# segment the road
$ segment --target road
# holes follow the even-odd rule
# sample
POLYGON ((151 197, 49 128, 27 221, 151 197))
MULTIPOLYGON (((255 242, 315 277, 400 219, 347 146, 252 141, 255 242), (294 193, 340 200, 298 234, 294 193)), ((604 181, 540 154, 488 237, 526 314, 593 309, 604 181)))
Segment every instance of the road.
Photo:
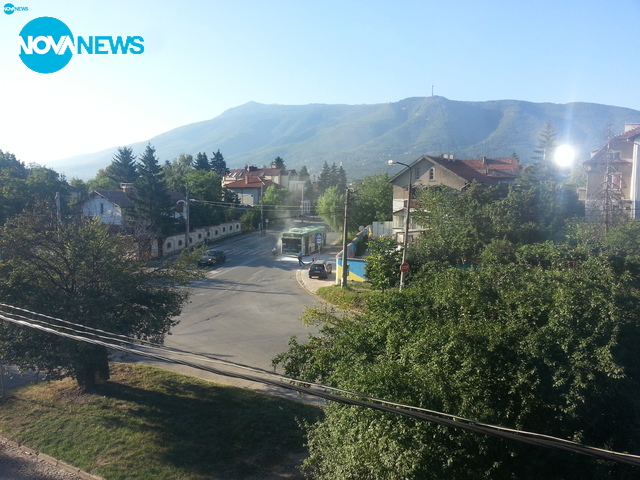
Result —
MULTIPOLYGON (((227 259, 224 264, 207 272, 206 278, 193 284, 190 301, 179 318, 180 322, 166 338, 165 345, 193 352, 211 354, 226 360, 265 369, 271 369, 271 358, 287 349, 289 339, 293 334, 304 340, 308 333, 317 331, 306 327, 299 321, 305 306, 311 306, 318 300, 301 287, 296 279, 296 272, 300 269, 296 257, 282 256, 274 257, 271 252, 278 238, 277 231, 265 235, 253 234, 240 236, 215 245, 226 253, 227 259)), ((233 385, 248 387, 267 392, 274 393, 271 388, 238 380, 219 377, 180 366, 169 366, 174 370, 233 385)))

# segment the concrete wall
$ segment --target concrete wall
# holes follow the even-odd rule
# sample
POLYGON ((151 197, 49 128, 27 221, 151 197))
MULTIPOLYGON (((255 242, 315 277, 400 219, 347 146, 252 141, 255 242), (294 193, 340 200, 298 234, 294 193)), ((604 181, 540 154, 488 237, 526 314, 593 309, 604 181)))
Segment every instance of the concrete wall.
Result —
MULTIPOLYGON (((241 225, 240 221, 233 221, 215 225, 197 228, 189 232, 189 246, 194 246, 202 244, 232 235, 241 233, 241 225)), ((164 241, 162 247, 162 254, 165 255, 181 251, 185 248, 185 233, 167 237, 164 241)))

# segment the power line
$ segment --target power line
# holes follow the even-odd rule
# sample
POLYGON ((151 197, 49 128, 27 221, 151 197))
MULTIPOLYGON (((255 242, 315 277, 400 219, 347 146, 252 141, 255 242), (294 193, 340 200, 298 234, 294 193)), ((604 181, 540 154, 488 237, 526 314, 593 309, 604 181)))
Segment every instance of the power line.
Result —
POLYGON ((162 361, 179 364, 223 376, 241 379, 291 390, 343 404, 362 407, 437 424, 470 432, 518 442, 592 457, 640 467, 640 456, 611 451, 583 445, 555 437, 482 423, 457 416, 378 398, 355 392, 315 383, 220 359, 214 357, 162 346, 154 343, 108 332, 48 316, 10 305, 0 304, 3 309, 10 309, 42 318, 38 319, 29 318, 21 314, 0 311, 0 319, 11 323, 79 341, 162 361), (203 361, 214 362, 267 375, 262 377, 217 369, 154 352, 154 350, 183 355, 203 361), (109 339, 119 343, 108 343, 109 339), (126 345, 137 345, 138 349, 126 345), (328 393, 330 391, 343 394, 328 393))

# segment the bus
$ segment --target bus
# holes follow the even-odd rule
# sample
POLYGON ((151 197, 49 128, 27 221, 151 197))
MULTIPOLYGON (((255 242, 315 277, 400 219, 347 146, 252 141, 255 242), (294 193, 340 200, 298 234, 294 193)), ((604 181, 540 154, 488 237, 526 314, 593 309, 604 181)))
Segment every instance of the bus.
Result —
POLYGON ((322 246, 326 245, 326 240, 327 226, 308 226, 306 227, 297 227, 281 233, 281 250, 282 254, 289 254, 296 255, 301 252, 304 256, 312 253, 321 251, 322 246))

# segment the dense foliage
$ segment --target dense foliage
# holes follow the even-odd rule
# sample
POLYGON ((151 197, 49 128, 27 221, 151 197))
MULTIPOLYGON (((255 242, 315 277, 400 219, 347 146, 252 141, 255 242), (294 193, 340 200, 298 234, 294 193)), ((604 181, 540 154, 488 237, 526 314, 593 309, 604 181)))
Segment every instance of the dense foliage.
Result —
MULTIPOLYGON (((462 193, 443 188, 425 188, 420 194, 416 218, 427 232, 409 249, 413 275, 406 289, 397 292, 397 254, 392 241, 371 241, 367 275, 381 292, 368 296, 365 312, 344 316, 321 309, 308 310, 305 320, 321 325, 321 333, 303 344, 292 338, 289 350, 274 359, 288 374, 373 396, 502 426, 546 434, 605 449, 640 454, 640 289, 640 253, 637 242, 640 224, 631 220, 607 231, 580 220, 575 196, 563 185, 548 178, 537 182, 530 173, 512 188, 482 188, 475 184, 462 193)), ((329 404, 325 421, 307 425, 311 456, 305 463, 310 476, 317 479, 457 479, 461 478, 548 479, 637 479, 637 468, 465 432, 358 407, 329 404)))
MULTIPOLYGON (((53 210, 41 204, 38 213, 27 213, 15 216, 6 223, 0 232, 0 249, 2 256, 0 263, 0 301, 9 304, 118 334, 160 341, 173 325, 187 297, 187 291, 177 287, 192 278, 184 263, 178 262, 170 268, 157 270, 147 268, 143 262, 136 260, 133 239, 109 233, 107 226, 89 218, 58 221, 53 210)), ((52 377, 74 376, 82 388, 91 389, 98 378, 109 378, 108 354, 105 348, 59 337, 6 323, 0 323, 0 356, 5 361, 27 368, 38 368, 52 377)))

